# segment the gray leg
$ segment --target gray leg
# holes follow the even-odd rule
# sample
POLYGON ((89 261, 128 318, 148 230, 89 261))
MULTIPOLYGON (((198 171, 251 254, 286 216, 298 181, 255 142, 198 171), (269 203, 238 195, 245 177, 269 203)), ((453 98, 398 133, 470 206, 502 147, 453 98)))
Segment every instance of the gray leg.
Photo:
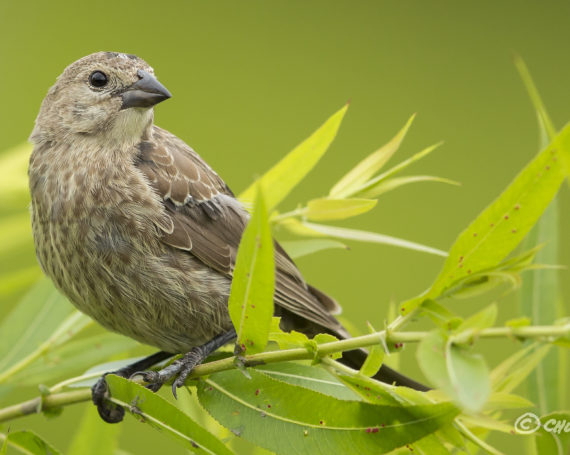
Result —
POLYGON ((177 389, 183 386, 188 375, 190 374, 194 367, 198 365, 212 353, 225 344, 234 340, 237 336, 234 328, 217 336, 203 345, 193 348, 181 358, 173 362, 164 368, 158 371, 141 371, 135 372, 132 376, 140 375, 145 382, 149 383, 148 388, 154 391, 158 391, 162 385, 175 376, 177 376, 172 385, 172 393, 177 398, 177 389))

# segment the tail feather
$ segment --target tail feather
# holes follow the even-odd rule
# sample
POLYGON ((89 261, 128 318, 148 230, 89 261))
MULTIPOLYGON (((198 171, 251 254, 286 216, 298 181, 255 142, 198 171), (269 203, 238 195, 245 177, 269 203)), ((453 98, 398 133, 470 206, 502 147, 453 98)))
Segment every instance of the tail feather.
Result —
MULTIPOLYGON (((430 388, 396 371, 385 365, 382 365, 380 369, 373 378, 382 382, 399 386, 405 386, 416 390, 423 391, 431 390, 430 388)), ((366 350, 362 349, 356 349, 358 350, 348 351, 343 353, 343 357, 339 360, 343 363, 353 368, 358 369, 362 366, 368 354, 366 350)))

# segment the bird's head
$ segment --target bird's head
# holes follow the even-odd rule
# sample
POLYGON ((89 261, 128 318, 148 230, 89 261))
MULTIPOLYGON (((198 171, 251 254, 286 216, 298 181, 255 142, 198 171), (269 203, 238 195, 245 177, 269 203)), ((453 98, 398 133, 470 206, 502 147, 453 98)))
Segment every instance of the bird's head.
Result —
POLYGON ((128 141, 132 138, 140 138, 152 123, 154 105, 171 97, 170 92, 155 78, 153 69, 143 60, 133 55, 110 52, 100 52, 84 57, 68 66, 50 89, 42 104, 31 139, 35 143, 78 135, 83 137, 90 136, 108 140, 128 141))

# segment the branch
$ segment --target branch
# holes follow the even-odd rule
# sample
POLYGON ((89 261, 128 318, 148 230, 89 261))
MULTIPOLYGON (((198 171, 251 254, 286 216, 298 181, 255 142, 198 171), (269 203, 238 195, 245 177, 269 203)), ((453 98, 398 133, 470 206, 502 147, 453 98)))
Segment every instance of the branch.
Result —
MULTIPOLYGON (((431 332, 391 332, 390 327, 386 330, 345 340, 341 340, 318 345, 316 352, 307 347, 275 351, 270 351, 243 357, 243 365, 247 367, 280 362, 298 360, 309 360, 318 357, 325 357, 335 353, 362 348, 387 342, 419 342, 431 332)), ((17 418, 50 410, 77 403, 89 401, 91 397, 91 388, 83 388, 75 391, 52 393, 10 406, 0 410, 0 422, 8 421, 17 418)), ((523 339, 536 339, 549 342, 570 335, 570 323, 557 326, 497 327, 480 330, 469 335, 481 338, 512 337, 523 339)), ((229 357, 220 360, 198 365, 188 377, 188 381, 218 372, 236 368, 236 357, 229 357)), ((81 375, 76 381, 72 379, 64 381, 66 385, 86 378, 81 375)), ((142 384, 142 378, 136 378, 132 381, 142 384)), ((56 384, 51 391, 59 390, 61 386, 56 384)), ((336 363, 338 368, 342 368, 342 364, 336 363)), ((398 326, 405 321, 399 321, 398 326)))

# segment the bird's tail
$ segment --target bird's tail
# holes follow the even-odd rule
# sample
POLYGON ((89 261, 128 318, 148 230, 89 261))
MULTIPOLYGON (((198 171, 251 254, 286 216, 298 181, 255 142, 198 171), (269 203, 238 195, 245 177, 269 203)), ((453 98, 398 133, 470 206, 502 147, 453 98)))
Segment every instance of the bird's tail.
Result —
MULTIPOLYGON (((430 388, 396 371, 383 364, 380 369, 373 378, 385 383, 409 387, 421 391, 426 391, 430 388)), ((340 361, 351 368, 360 369, 369 353, 363 348, 344 352, 340 361)), ((308 290, 319 302, 333 314, 340 312, 340 307, 336 301, 324 293, 309 285, 308 290)), ((334 331, 329 328, 324 329, 340 339, 346 339, 351 337, 347 330, 340 324, 334 331)), ((322 333, 323 329, 321 326, 320 330, 322 333)))
MULTIPOLYGON (((382 365, 380 369, 373 378, 385 383, 409 387, 416 390, 423 391, 429 390, 430 388, 396 371, 385 365, 382 365)), ((344 352, 340 361, 351 368, 358 369, 362 366, 368 354, 366 350, 362 349, 358 349, 344 352)))

